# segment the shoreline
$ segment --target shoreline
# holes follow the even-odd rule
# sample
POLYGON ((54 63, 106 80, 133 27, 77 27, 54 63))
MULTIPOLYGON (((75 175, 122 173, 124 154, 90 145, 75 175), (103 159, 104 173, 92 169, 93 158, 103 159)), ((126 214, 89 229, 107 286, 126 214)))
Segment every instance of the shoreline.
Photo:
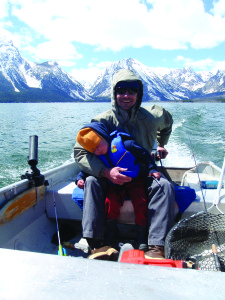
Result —
MULTIPOLYGON (((225 103, 225 99, 219 100, 212 99, 208 100, 159 100, 143 101, 142 104, 145 103, 225 103)), ((0 103, 10 104, 23 103, 110 103, 111 101, 112 100, 108 101, 78 101, 74 100, 76 101, 22 101, 14 101, 16 102, 9 101, 11 102, 5 101, 0 101, 0 103)))

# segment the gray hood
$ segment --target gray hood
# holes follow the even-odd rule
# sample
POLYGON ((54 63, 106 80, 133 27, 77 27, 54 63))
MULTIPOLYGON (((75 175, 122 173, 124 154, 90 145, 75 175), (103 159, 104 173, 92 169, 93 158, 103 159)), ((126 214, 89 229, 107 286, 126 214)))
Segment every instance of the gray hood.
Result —
POLYGON ((128 111, 125 111, 118 107, 116 103, 116 98, 115 89, 117 84, 122 81, 132 82, 133 81, 138 81, 140 86, 140 92, 138 95, 138 99, 135 105, 129 110, 130 120, 135 118, 135 117, 140 106, 141 106, 143 94, 143 86, 142 82, 139 78, 133 71, 126 69, 120 69, 114 74, 111 91, 111 100, 112 110, 114 114, 118 117, 120 116, 122 117, 124 121, 128 118, 128 111))

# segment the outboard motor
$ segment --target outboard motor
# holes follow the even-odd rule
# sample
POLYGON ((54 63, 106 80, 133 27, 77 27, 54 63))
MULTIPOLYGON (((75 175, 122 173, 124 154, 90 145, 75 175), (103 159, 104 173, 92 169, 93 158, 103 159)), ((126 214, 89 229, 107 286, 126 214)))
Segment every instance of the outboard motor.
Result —
POLYGON ((27 179, 30 181, 31 185, 37 187, 43 185, 47 186, 48 185, 48 181, 46 181, 43 175, 42 175, 37 167, 38 161, 38 136, 34 135, 33 134, 30 138, 29 150, 28 163, 30 165, 31 169, 31 171, 26 171, 25 175, 23 175, 22 174, 21 179, 27 179))

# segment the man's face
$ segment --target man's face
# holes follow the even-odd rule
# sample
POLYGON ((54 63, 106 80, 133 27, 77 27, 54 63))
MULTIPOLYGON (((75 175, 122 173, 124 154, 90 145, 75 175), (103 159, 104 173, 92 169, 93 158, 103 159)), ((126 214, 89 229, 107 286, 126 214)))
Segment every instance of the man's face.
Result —
POLYGON ((118 106, 125 110, 129 110, 130 108, 134 106, 137 101, 138 97, 138 89, 135 87, 130 86, 130 87, 123 86, 119 86, 117 87, 116 88, 116 99, 118 106))

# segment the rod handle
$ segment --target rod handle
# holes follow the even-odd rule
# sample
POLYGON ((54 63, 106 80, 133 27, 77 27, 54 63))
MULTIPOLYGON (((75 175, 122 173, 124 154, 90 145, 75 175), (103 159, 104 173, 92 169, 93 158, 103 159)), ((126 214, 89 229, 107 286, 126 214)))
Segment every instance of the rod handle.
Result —
POLYGON ((66 250, 62 247, 61 243, 59 246, 58 255, 61 256, 67 256, 66 250))
POLYGON ((214 258, 217 271, 221 271, 220 261, 219 261, 217 249, 215 244, 212 244, 212 251, 214 258))

